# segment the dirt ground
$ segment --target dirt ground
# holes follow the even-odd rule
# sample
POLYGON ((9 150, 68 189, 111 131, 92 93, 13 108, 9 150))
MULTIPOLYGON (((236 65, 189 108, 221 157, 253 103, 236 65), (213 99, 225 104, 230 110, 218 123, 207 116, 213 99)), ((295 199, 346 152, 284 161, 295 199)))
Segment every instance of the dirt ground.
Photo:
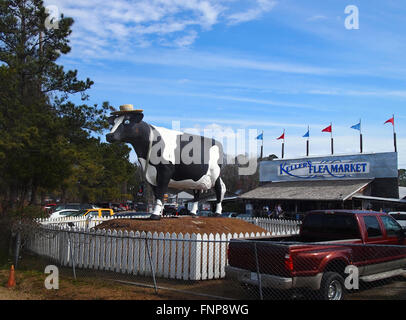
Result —
POLYGON ((73 277, 72 268, 59 268, 59 290, 46 290, 44 283, 47 276, 44 272, 46 266, 53 263, 37 256, 25 254, 19 268, 15 270, 16 287, 11 289, 6 288, 9 275, 9 271, 5 266, 0 271, 0 300, 216 300, 222 297, 228 298, 241 299, 241 292, 224 280, 196 281, 181 281, 157 278, 158 292, 154 291, 152 278, 93 270, 76 269, 77 281, 73 277))
MULTIPOLYGON (((25 255, 16 273, 16 287, 12 289, 6 289, 9 272, 6 268, 0 269, 0 300, 222 300, 222 298, 245 300, 259 299, 257 292, 240 287, 238 283, 229 280, 185 281, 163 279, 157 278, 158 293, 151 287, 153 283, 151 278, 148 278, 103 271, 77 269, 77 281, 73 278, 71 268, 60 268, 60 277, 59 290, 45 290, 44 282, 47 276, 44 272, 45 266, 52 263, 37 256, 25 255), (139 284, 145 285, 150 287, 139 286, 139 284)), ((395 279, 390 279, 360 287, 360 289, 347 295, 346 299, 351 300, 406 300, 406 277, 399 277, 395 279)), ((265 296, 265 299, 277 300, 294 299, 281 291, 281 295, 265 296)), ((304 300, 312 299, 312 294, 305 296, 298 296, 297 299, 304 300)))
POLYGON ((96 227, 95 229, 110 229, 146 232, 180 233, 184 234, 189 233, 201 234, 232 233, 258 233, 267 232, 264 229, 239 219, 204 217, 193 218, 188 216, 182 217, 170 218, 165 218, 165 217, 158 221, 153 221, 146 219, 116 219, 104 222, 96 227))

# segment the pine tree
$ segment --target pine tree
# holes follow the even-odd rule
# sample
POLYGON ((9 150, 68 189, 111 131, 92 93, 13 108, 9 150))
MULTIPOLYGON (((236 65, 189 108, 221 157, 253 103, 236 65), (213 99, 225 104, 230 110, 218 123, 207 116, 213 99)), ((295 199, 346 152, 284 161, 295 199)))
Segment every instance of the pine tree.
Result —
POLYGON ((4 65, 0 66, 0 127, 1 131, 0 144, 0 156, 3 160, 1 166, 0 190, 3 206, 24 205, 27 198, 32 204, 37 202, 38 191, 56 188, 72 173, 72 162, 75 151, 80 145, 79 140, 86 141, 92 130, 101 130, 105 127, 104 114, 108 105, 98 106, 89 106, 85 104, 78 106, 68 101, 69 94, 80 93, 84 101, 87 97, 86 92, 94 83, 89 79, 82 81, 77 79, 77 70, 66 70, 56 63, 59 57, 70 52, 69 40, 73 19, 61 15, 56 28, 47 28, 49 18, 42 1, 34 0, 0 0, 0 62, 4 65))

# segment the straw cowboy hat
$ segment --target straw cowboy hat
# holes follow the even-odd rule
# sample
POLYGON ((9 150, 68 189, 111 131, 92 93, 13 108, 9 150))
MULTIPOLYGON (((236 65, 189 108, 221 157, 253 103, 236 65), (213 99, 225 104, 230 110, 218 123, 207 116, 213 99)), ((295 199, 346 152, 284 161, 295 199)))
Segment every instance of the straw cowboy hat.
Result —
POLYGON ((129 113, 141 113, 144 111, 141 109, 134 109, 134 106, 130 104, 120 105, 120 111, 115 111, 111 113, 114 115, 119 115, 129 113))

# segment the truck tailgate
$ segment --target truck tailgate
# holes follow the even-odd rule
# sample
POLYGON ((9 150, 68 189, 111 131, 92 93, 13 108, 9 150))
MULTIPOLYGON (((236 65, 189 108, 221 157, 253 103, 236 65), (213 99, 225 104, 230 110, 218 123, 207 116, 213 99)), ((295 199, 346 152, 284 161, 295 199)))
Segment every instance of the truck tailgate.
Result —
POLYGON ((238 240, 231 240, 229 244, 229 248, 228 261, 230 266, 242 269, 249 270, 253 272, 257 272, 257 262, 258 260, 259 273, 290 277, 290 272, 286 266, 287 257, 290 251, 290 245, 286 244, 274 243, 266 241, 245 241, 240 239, 238 240))

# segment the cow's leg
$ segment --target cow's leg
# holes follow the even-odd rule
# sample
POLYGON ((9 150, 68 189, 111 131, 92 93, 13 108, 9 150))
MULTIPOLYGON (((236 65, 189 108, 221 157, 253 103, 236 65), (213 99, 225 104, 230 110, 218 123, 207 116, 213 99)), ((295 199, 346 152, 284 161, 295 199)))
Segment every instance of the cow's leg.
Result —
POLYGON ((151 220, 160 220, 162 215, 164 198, 164 194, 167 192, 169 183, 173 173, 174 167, 173 165, 158 165, 157 168, 157 185, 153 189, 156 203, 155 204, 154 210, 150 217, 151 220))
POLYGON ((198 190, 193 190, 194 198, 194 200, 192 208, 191 213, 193 216, 197 216, 198 206, 200 196, 200 192, 202 191, 198 190))
POLYGON ((224 183, 220 177, 218 177, 215 183, 215 187, 214 185, 216 196, 216 208, 215 215, 217 216, 221 215, 222 211, 222 201, 223 201, 226 190, 226 187, 224 183))

